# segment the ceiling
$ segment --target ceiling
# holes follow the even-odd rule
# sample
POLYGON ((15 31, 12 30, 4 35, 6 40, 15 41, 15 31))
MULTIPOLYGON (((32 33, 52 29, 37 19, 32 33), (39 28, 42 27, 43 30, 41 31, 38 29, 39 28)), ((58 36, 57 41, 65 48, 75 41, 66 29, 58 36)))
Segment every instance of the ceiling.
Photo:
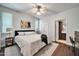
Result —
MULTIPOLYGON (((47 11, 45 15, 48 14, 54 14, 65 11, 66 10, 77 7, 79 6, 79 3, 43 3, 43 5, 47 7, 47 11)), ((1 5, 10 9, 22 12, 27 13, 34 15, 31 10, 32 10, 34 3, 1 3, 0 5, 1 5)))

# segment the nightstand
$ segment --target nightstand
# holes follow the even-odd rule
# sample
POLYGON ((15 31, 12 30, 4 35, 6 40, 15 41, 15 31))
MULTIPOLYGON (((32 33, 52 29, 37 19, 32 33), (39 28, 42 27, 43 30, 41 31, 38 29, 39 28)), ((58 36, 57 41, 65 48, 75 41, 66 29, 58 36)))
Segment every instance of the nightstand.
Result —
POLYGON ((9 37, 5 38, 5 46, 8 47, 14 45, 14 37, 9 37))

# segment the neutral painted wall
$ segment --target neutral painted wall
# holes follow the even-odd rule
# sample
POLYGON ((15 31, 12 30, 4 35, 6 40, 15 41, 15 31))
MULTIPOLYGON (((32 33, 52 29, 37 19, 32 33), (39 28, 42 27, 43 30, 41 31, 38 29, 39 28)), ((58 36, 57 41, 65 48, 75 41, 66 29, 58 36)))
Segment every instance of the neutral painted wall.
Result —
POLYGON ((67 26, 67 41, 66 39, 67 43, 71 44, 70 43, 69 35, 70 36, 74 37, 74 31, 79 31, 79 7, 75 8, 62 12, 58 14, 54 15, 51 16, 49 26, 50 24, 48 31, 49 29, 50 38, 53 40, 55 40, 55 21, 58 20, 62 19, 66 20, 67 26))

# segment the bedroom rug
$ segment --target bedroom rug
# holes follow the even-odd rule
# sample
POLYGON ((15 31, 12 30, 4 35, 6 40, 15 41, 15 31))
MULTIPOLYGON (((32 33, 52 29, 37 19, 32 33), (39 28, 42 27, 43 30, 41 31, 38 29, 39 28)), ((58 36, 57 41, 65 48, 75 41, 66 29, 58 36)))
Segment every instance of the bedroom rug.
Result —
POLYGON ((5 48, 5 56, 21 56, 21 54, 19 48, 18 49, 17 45, 13 45, 15 46, 12 46, 5 48))
POLYGON ((51 56, 57 47, 59 45, 56 43, 52 43, 50 44, 42 49, 43 50, 41 50, 34 56, 51 56))
MULTIPOLYGON (((51 56, 53 52, 54 52, 58 45, 57 43, 52 43, 42 49, 37 53, 33 56, 51 56)), ((19 48, 15 45, 13 46, 12 46, 5 48, 5 56, 21 56, 21 54, 19 48)))

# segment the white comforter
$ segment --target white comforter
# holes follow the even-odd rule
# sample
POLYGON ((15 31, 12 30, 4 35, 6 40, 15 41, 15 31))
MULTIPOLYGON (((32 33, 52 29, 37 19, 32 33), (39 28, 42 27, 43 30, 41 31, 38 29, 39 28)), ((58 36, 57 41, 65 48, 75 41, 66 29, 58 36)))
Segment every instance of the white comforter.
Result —
POLYGON ((41 37, 40 36, 42 35, 38 34, 34 34, 30 35, 21 36, 17 36, 15 37, 15 41, 21 49, 21 53, 25 56, 31 56, 35 54, 38 50, 45 46, 45 43, 41 41, 41 37))

